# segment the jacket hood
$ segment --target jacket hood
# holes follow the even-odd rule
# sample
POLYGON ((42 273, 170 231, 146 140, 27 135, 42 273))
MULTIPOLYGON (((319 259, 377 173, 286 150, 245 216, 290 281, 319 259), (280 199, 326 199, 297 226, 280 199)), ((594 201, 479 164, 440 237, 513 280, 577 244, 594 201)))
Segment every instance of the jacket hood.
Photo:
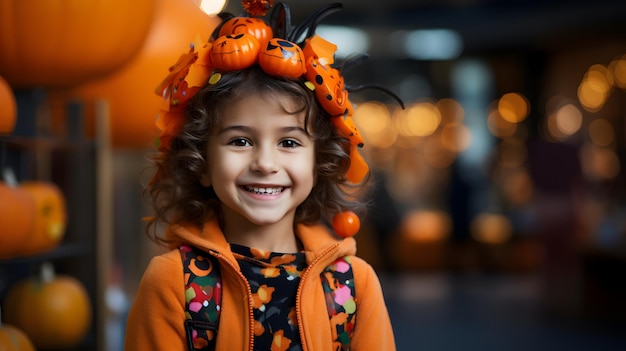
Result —
MULTIPOLYGON (((206 221, 201 228, 195 225, 170 225, 167 229, 165 235, 166 240, 170 249, 176 248, 184 244, 191 245, 208 252, 213 251, 217 252, 223 255, 234 263, 237 263, 230 249, 230 245, 227 241, 216 219, 212 219, 206 221)), ((356 254, 356 241, 352 238, 339 239, 324 225, 319 224, 310 226, 306 225, 297 225, 296 230, 297 238, 302 242, 308 265, 310 264, 323 254, 330 250, 337 250, 331 257, 338 257, 356 254)))

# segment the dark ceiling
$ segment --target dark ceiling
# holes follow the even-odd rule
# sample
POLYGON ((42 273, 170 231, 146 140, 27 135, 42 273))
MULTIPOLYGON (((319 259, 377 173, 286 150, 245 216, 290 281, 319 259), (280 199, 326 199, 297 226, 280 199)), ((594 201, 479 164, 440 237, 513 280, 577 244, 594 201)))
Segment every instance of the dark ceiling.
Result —
MULTIPOLYGON (((447 28, 456 30, 462 36, 464 44, 464 53, 483 53, 498 50, 541 50, 568 45, 587 40, 595 40, 603 38, 626 38, 626 0, 566 1, 545 0, 509 1, 483 0, 344 0, 342 11, 333 14, 324 19, 323 24, 336 24, 349 25, 377 34, 376 38, 383 38, 387 34, 399 29, 418 29, 447 28)), ((289 0, 283 2, 289 5, 294 23, 298 23, 307 15, 319 8, 334 1, 319 1, 289 0)), ((231 0, 225 10, 235 14, 241 13, 241 2, 231 0)))

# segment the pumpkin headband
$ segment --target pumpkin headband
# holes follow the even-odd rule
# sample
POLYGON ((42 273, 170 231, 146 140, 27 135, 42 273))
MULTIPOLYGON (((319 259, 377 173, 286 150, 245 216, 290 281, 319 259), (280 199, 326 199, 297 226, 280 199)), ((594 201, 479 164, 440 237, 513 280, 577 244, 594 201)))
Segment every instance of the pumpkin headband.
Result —
MULTIPOLYGON (((208 41, 202 41, 198 36, 190 46, 189 51, 181 55, 175 64, 169 68, 169 74, 156 88, 155 93, 163 97, 166 103, 158 115, 156 125, 162 132, 157 142, 160 152, 167 152, 172 139, 179 134, 185 122, 184 111, 189 100, 206 84, 216 84, 221 78, 221 72, 243 70, 257 63, 265 73, 272 76, 303 80, 306 87, 313 91, 320 105, 330 116, 330 120, 339 134, 350 140, 350 165, 345 177, 348 181, 355 184, 360 183, 369 171, 369 167, 357 150, 363 146, 364 142, 352 117, 354 110, 348 98, 348 92, 368 88, 375 88, 385 92, 397 100, 403 108, 403 102, 395 95, 382 87, 371 85, 351 88, 345 86, 343 77, 338 69, 332 66, 337 46, 315 34, 316 27, 324 17, 341 9, 343 5, 336 3, 319 9, 297 26, 291 27, 290 12, 287 4, 279 3, 271 11, 269 23, 259 17, 266 16, 274 0, 242 0, 242 6, 248 14, 240 16, 224 13, 219 14, 222 21, 214 31, 208 41)), ((367 56, 361 53, 344 62, 343 68, 358 63, 367 56)), ((332 225, 340 235, 337 225, 332 225)))

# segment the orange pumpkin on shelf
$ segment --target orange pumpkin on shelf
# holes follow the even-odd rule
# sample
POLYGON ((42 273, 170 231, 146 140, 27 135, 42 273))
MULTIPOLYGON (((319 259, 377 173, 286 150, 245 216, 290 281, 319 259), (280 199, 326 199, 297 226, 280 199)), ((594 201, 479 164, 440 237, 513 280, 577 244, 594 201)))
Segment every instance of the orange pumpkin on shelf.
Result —
POLYGON ((154 16, 155 0, 104 0, 94 1, 76 0, 50 1, 28 0, 6 0, 0 2, 0 74, 15 87, 23 88, 44 86, 51 87, 72 86, 85 81, 104 76, 117 70, 129 61, 138 52, 148 33, 154 16))
POLYGON ((35 351, 34 346, 24 332, 19 329, 7 324, 2 324, 0 321, 0 350, 7 351, 35 351))
POLYGON ((65 199, 62 192, 55 184, 48 182, 23 182, 19 186, 31 195, 35 202, 35 207, 34 228, 27 243, 21 251, 22 255, 41 253, 54 249, 59 244, 65 233, 67 218, 65 199))
POLYGON ((8 134, 12 133, 16 122, 17 110, 15 97, 11 88, 7 82, 4 78, 0 77, 0 134, 8 134))
POLYGON ((5 259, 17 256, 28 241, 34 228, 35 202, 30 193, 18 186, 12 186, 0 181, 0 229, 0 259, 5 259))
POLYGON ((38 349, 67 349, 78 345, 85 337, 91 325, 92 319, 92 308, 88 293, 82 283, 69 275, 55 275, 52 265, 48 263, 43 263, 41 276, 29 278, 18 282, 8 289, 3 306, 3 311, 6 322, 15 326, 24 332, 38 349))

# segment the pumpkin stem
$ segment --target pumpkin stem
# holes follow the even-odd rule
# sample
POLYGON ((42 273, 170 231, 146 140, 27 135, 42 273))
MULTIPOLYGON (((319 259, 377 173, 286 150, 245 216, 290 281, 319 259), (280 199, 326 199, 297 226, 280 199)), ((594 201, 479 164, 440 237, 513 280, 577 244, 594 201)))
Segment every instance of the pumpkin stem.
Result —
POLYGON ((6 167, 3 171, 3 178, 7 186, 11 187, 13 188, 18 187, 19 184, 16 177, 14 172, 10 167, 6 167))
POLYGON ((55 273, 54 266, 49 262, 43 262, 41 266, 40 276, 43 283, 48 283, 54 280, 55 278, 55 273))

